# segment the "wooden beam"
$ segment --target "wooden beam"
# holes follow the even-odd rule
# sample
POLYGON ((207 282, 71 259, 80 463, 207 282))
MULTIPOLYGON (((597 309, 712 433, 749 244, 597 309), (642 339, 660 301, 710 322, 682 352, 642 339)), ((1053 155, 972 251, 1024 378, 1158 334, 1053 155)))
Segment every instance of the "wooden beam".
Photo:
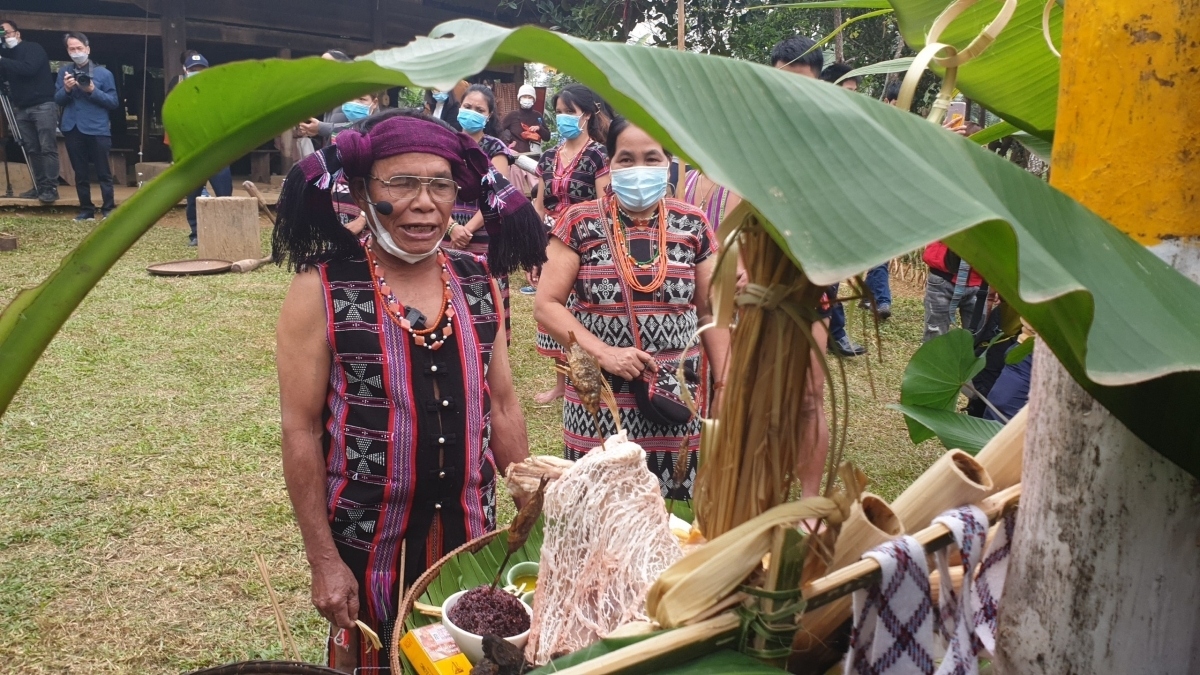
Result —
POLYGON ((181 56, 187 48, 187 29, 184 0, 162 0, 161 27, 164 81, 169 83, 184 72, 181 62, 181 56))
POLYGON ((386 21, 381 10, 381 4, 382 0, 374 0, 372 8, 371 20, 372 26, 372 45, 374 49, 381 49, 384 45, 384 33, 386 21))
POLYGON ((104 34, 146 36, 159 36, 162 30, 158 18, 149 19, 96 16, 60 13, 13 11, 4 10, 4 17, 16 22, 23 30, 39 30, 61 32, 82 30, 89 34, 104 34))
MULTIPOLYGON (((320 53, 332 48, 342 49, 348 53, 357 54, 369 52, 372 48, 370 42, 339 37, 244 26, 237 26, 206 21, 188 20, 188 36, 194 41, 214 42, 290 49, 295 51, 320 53)), ((412 35, 406 32, 407 39, 412 39, 412 35)))

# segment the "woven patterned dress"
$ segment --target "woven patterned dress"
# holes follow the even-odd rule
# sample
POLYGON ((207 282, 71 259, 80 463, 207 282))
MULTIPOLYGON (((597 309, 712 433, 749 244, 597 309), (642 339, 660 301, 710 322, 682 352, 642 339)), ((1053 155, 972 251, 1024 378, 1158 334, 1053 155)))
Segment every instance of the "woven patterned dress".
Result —
MULTIPOLYGON (((684 352, 693 372, 699 372, 701 348, 693 343, 698 317, 693 301, 696 290, 696 266, 715 253, 716 246, 703 213, 689 204, 670 198, 664 200, 667 210, 666 278, 660 287, 649 293, 633 290, 627 304, 619 271, 610 246, 610 198, 575 205, 560 218, 552 233, 580 256, 580 268, 573 290, 575 301, 569 308, 587 330, 610 346, 631 348, 635 343, 630 321, 636 321, 642 348, 653 356, 684 352)), ((664 426, 646 419, 639 409, 628 381, 609 374, 621 415, 622 424, 631 439, 646 449, 649 468, 659 479, 664 496, 683 499, 689 497, 697 466, 692 456, 688 475, 681 489, 668 490, 677 455, 682 446, 694 454, 699 448, 700 419, 695 416, 684 425, 664 426)), ((574 460, 601 443, 592 417, 584 408, 572 383, 568 380, 563 411, 565 458, 574 460)), ((637 260, 652 260, 657 254, 657 227, 636 227, 626 220, 629 253, 637 260)), ((603 438, 617 433, 610 413, 602 407, 600 418, 603 438)), ((636 272, 639 284, 648 284, 654 276, 653 266, 636 272)))
MULTIPOLYGON (((538 166, 538 171, 546 191, 542 197, 547 216, 548 226, 553 228, 555 223, 572 205, 597 199, 596 180, 609 173, 607 151, 601 144, 591 141, 570 161, 562 162, 559 157, 563 146, 559 145, 544 152, 538 166)), ((563 359, 563 348, 538 325, 535 347, 542 356, 563 359)))
POLYGON ((494 341, 500 328, 496 294, 485 264, 473 255, 448 251, 452 305, 455 311, 453 335, 436 352, 419 346, 385 309, 366 259, 318 264, 325 296, 328 344, 334 354, 324 414, 329 522, 339 553, 358 579, 362 617, 376 627, 385 645, 384 653, 360 651, 360 666, 387 665, 389 638, 397 617, 401 542, 406 542, 405 587, 447 552, 495 528, 495 464, 490 448, 490 395, 486 378, 494 341))

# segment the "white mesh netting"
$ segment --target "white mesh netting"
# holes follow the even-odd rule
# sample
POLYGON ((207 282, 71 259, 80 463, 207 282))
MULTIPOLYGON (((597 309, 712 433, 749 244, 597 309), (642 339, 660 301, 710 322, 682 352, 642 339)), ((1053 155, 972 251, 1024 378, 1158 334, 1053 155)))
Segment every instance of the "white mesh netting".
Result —
POLYGON ((627 622, 645 620, 645 596, 660 574, 683 555, 678 540, 672 533, 657 478, 648 470, 644 450, 620 434, 586 455, 547 488, 544 507, 545 527, 532 625, 525 655, 528 661, 541 665, 562 654, 588 646, 627 622))

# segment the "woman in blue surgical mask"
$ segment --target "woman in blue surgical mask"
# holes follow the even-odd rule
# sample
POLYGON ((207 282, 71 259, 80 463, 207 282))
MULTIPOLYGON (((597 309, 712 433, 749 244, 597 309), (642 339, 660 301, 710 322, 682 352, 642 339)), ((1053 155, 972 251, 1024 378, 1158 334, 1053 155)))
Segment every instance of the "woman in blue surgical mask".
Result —
MULTIPOLYGON (((543 153, 538 166, 539 184, 535 206, 546 221, 549 228, 553 228, 556 220, 572 205, 592 200, 604 194, 608 186, 607 152, 604 144, 612 114, 611 107, 591 90, 583 85, 573 84, 565 87, 552 99, 560 144, 543 153)), ((562 348, 539 324, 536 347, 541 355, 561 361, 565 360, 562 348)), ((559 374, 555 387, 534 397, 535 404, 547 404, 563 396, 566 389, 565 377, 559 374)), ((537 285, 540 271, 530 275, 530 285, 537 285)))
MULTIPOLYGON (((724 381, 729 339, 728 330, 708 329, 694 342, 697 327, 712 322, 708 294, 718 246, 702 211, 668 195, 670 156, 661 143, 620 117, 609 126, 607 144, 612 192, 570 208, 555 222, 535 301, 535 318, 562 344, 572 333, 581 347, 598 360, 615 393, 622 425, 631 439, 646 449, 649 469, 659 480, 664 496, 675 499, 689 499, 696 468, 701 417, 717 407, 724 381), (687 476, 678 484, 673 481, 681 447, 688 453, 687 476), (700 415, 692 414, 683 401, 682 386, 700 406, 700 415), (683 385, 675 377, 681 368, 684 372, 683 385), (711 379, 703 363, 711 364, 711 379)), ((567 387, 563 409, 565 456, 573 461, 618 430, 610 412, 601 410, 598 431, 572 384, 567 387)))
MULTIPOLYGON (((490 87, 476 83, 468 88, 461 102, 457 115, 457 121, 463 132, 470 136, 489 157, 494 168, 504 176, 509 176, 510 161, 516 157, 503 142, 488 132, 494 130, 496 122, 494 93, 490 87)), ((456 201, 451 212, 451 224, 445 236, 446 246, 484 256, 488 254, 489 237, 484 225, 484 220, 477 203, 456 201)), ((502 296, 506 329, 509 329, 510 315, 508 275, 496 277, 502 296)))

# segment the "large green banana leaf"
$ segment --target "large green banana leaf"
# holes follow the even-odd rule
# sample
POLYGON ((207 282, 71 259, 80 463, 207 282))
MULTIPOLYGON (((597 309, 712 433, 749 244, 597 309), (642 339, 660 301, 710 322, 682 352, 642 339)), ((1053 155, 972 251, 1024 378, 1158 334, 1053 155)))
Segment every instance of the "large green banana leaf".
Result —
POLYGON ((98 227, 39 290, 41 297, 21 296, 0 320, 0 405, 6 406, 41 350, 104 271, 162 213, 217 168, 308 115, 371 89, 405 83, 444 87, 493 63, 546 62, 596 89, 620 111, 756 207, 782 247, 817 283, 831 283, 939 238, 946 240, 1026 317, 1075 378, 1144 440, 1192 473, 1200 475, 1200 420, 1192 411, 1200 389, 1200 289, 1090 211, 1005 160, 919 118, 845 90, 760 65, 712 56, 646 47, 582 41, 532 27, 504 29, 470 20, 439 25, 432 38, 369 56, 377 63, 341 64, 318 60, 247 62, 213 68, 174 91, 165 108, 166 123, 181 160, 98 227))
MULTIPOLYGON (((1046 0, 1020 0, 1014 16, 992 45, 982 54, 958 69, 957 86, 966 96, 980 103, 1013 125, 1036 136, 1050 139, 1054 130, 1059 77, 1059 59, 1050 52, 1043 37, 1042 16, 1046 0)), ((916 50, 923 48, 928 29, 952 0, 888 0, 894 9, 902 35, 909 46, 916 50)), ((1003 3, 997 0, 987 0, 975 4, 958 17, 942 35, 939 41, 963 48, 995 18, 1003 3)), ((1056 44, 1061 44, 1062 10, 1057 8, 1051 12, 1050 31, 1056 44)))

